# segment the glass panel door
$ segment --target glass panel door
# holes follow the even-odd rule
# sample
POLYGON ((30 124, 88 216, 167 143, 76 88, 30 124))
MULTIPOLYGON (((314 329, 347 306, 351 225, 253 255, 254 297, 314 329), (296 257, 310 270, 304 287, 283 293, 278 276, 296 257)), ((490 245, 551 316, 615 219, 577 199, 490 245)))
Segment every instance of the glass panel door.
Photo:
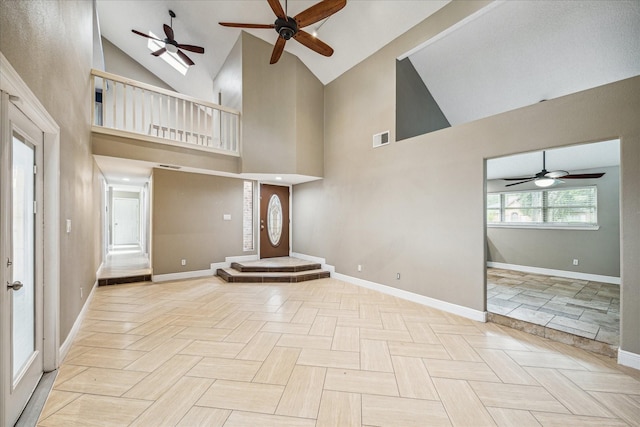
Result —
POLYGON ((13 236, 12 260, 13 264, 12 321, 12 376, 14 384, 19 378, 21 373, 26 367, 35 350, 35 237, 34 203, 35 197, 35 178, 34 173, 35 157, 34 148, 15 133, 13 137, 12 176, 12 216, 13 236), (21 288, 17 289, 18 283, 22 284, 21 288))

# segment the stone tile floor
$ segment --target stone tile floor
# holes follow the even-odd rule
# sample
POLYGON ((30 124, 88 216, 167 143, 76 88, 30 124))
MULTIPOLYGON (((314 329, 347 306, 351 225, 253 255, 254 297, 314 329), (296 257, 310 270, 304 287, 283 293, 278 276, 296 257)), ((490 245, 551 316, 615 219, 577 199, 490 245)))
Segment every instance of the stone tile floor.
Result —
POLYGON ((611 284, 589 281, 541 275, 495 268, 487 268, 487 311, 536 324, 614 345, 619 345, 620 301, 620 286, 611 284))

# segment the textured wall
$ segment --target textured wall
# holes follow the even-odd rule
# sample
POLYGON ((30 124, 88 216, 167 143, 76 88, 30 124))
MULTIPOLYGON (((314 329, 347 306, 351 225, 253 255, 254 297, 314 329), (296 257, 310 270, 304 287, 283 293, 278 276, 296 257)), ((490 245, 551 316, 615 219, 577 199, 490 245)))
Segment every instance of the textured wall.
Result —
POLYGON ((225 257, 255 254, 255 252, 243 252, 242 221, 243 195, 243 180, 231 178, 154 169, 153 173, 152 222, 152 262, 154 274, 165 274, 209 269, 211 263, 225 261, 225 257), (223 221, 223 214, 231 214, 231 221, 223 221), (181 266, 181 259, 187 259, 187 266, 181 266))
POLYGON ((481 8, 486 2, 453 2, 329 84, 325 90, 325 180, 294 186, 293 251, 326 258, 339 272, 478 310, 485 310, 485 280, 486 246, 484 216, 484 159, 521 152, 621 137, 622 163, 621 169, 622 241, 622 349, 640 354, 640 262, 640 194, 638 190, 640 175, 640 77, 623 81, 398 142, 376 149, 371 148, 371 135, 383 129, 395 129, 395 65, 397 57, 481 8), (357 264, 363 265, 363 272, 357 272, 357 264), (396 272, 401 272, 401 280, 396 280, 396 272))
POLYGON ((90 78, 93 44, 92 1, 6 1, 0 2, 0 49, 12 65, 60 126, 61 161, 60 168, 60 277, 60 338, 64 341, 83 306, 96 277, 96 273, 100 260, 100 238, 96 231, 100 229, 100 202, 98 173, 91 155, 90 132, 91 95, 90 78), (63 224, 67 218, 72 220, 72 232, 67 234, 63 224), (84 288, 83 298, 80 298, 80 287, 84 288))

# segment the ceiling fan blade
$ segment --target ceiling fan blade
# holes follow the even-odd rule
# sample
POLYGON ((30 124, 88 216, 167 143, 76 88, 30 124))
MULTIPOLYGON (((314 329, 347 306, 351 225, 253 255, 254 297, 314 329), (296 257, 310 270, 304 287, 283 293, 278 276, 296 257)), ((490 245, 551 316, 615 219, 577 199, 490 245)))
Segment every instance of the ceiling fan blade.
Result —
POLYGON ((203 47, 191 45, 183 44, 177 44, 177 48, 185 50, 190 51, 195 53, 204 54, 205 51, 203 47))
POLYGON ((141 36, 155 40, 160 41, 162 42, 163 40, 158 39, 154 37, 150 36, 149 35, 133 29, 131 31, 136 34, 141 36))
POLYGON ((270 64, 275 64, 280 58, 283 52, 286 42, 286 41, 283 37, 278 37, 271 56, 270 64))
POLYGON ((528 177, 510 178, 501 178, 501 180, 510 181, 520 181, 525 180, 534 179, 537 177, 533 176, 535 177, 528 177))
POLYGON ((535 180, 535 178, 530 178, 532 179, 526 179, 526 180, 514 183, 505 185, 505 187, 507 187, 517 185, 535 180))
POLYGON ((328 17, 342 9, 346 4, 346 0, 324 0, 298 14, 294 17, 299 28, 305 27, 328 17))
POLYGON ((285 12, 282 7, 279 0, 267 0, 270 6, 274 13, 277 17, 286 21, 287 17, 285 12))
POLYGON ((151 53, 154 56, 159 56, 166 52, 166 48, 162 48, 156 51, 151 53))
POLYGON ((570 174, 562 177, 562 179, 589 179, 598 178, 602 177, 605 173, 589 173, 585 174, 570 174))
POLYGON ((271 29, 275 28, 275 24, 257 24, 241 23, 219 22, 220 25, 228 27, 244 28, 257 29, 271 29))
POLYGON ((300 29, 293 37, 299 42, 305 46, 320 54, 328 57, 332 55, 334 51, 330 46, 323 42, 319 39, 300 29))
POLYGON ((166 24, 163 24, 163 28, 166 35, 169 40, 174 40, 174 33, 171 27, 166 24))
POLYGON ((185 54, 180 50, 178 50, 177 53, 180 58, 189 66, 195 65, 194 64, 194 62, 185 54))

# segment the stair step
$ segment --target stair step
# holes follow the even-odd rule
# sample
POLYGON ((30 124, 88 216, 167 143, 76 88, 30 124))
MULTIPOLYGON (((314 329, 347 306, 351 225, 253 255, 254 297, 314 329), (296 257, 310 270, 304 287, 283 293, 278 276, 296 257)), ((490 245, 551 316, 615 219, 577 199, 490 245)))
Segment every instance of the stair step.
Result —
POLYGON ((226 268, 222 269, 218 269, 216 274, 222 279, 230 283, 296 283, 330 277, 330 273, 319 268, 294 272, 271 271, 251 272, 242 272, 232 268, 226 268))
POLYGON ((316 270, 321 270, 321 265, 316 263, 303 263, 295 265, 284 265, 276 266, 256 265, 255 263, 249 264, 245 264, 233 262, 231 268, 244 273, 275 273, 279 272, 284 273, 291 273, 316 270))

